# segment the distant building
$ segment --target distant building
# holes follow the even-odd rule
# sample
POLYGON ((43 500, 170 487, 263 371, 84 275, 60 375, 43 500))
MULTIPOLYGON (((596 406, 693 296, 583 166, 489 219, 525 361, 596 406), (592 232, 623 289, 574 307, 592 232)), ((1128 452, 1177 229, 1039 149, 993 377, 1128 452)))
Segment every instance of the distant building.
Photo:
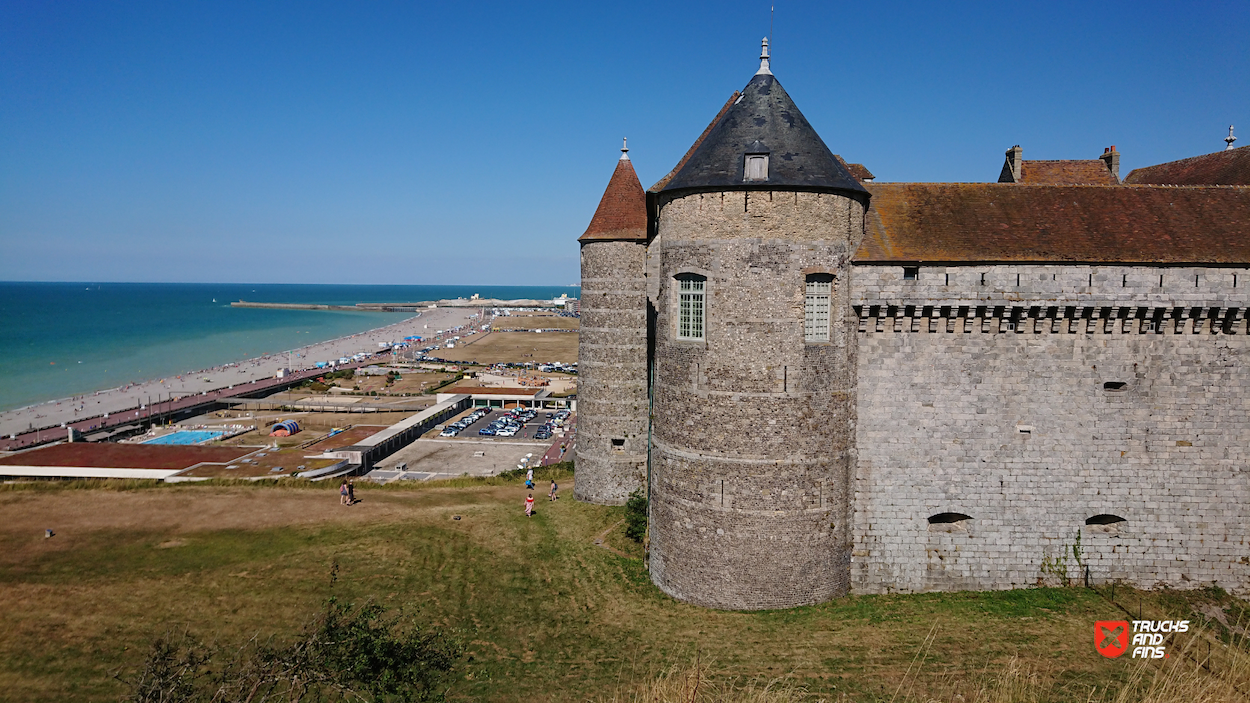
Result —
POLYGON ((1065 554, 1068 577, 1182 588, 1214 584, 1239 594, 1250 592, 1250 383, 1246 310, 1250 307, 1250 150, 1238 149, 1136 170, 1120 183, 1118 150, 1085 161, 1025 161, 1020 147, 1009 149, 998 183, 883 183, 832 153, 770 71, 765 50, 760 69, 741 92, 735 92, 673 170, 645 193, 624 150, 593 219, 581 239, 582 309, 576 497, 598 503, 622 503, 633 489, 650 494, 649 570, 659 588, 679 599, 715 608, 758 609, 814 603, 848 593, 1015 588, 1053 580, 1065 554))

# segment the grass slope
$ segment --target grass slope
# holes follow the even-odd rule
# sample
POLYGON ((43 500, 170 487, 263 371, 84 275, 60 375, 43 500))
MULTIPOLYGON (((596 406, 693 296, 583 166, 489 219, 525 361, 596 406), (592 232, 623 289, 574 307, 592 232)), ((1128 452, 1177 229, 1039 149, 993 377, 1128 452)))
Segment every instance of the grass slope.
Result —
MULTIPOLYGON (((559 473, 565 498, 553 504, 540 495, 537 515, 527 519, 522 510, 523 490, 515 480, 462 480, 442 486, 358 487, 359 506, 338 507, 335 486, 214 484, 78 491, 63 487, 0 491, 0 699, 19 701, 116 700, 123 690, 113 674, 136 669, 154 635, 187 629, 205 639, 239 643, 254 635, 292 637, 328 596, 419 611, 422 619, 460 630, 470 652, 451 690, 452 700, 604 700, 697 658, 722 677, 790 677, 825 700, 894 700, 923 700, 937 690, 945 701, 960 693, 971 701, 982 684, 1009 666, 1026 668, 1038 700, 1086 700, 1091 689, 1117 686, 1131 676, 1133 661, 1103 659, 1091 647, 1093 621, 1127 617, 1105 594, 1085 589, 1034 589, 1004 592, 849 597, 821 606, 756 613, 710 611, 674 602, 650 584, 638 547, 621 537, 623 509, 573 502, 570 479, 559 473), (629 556, 593 544, 607 530, 606 545, 629 556), (59 530, 56 538, 43 539, 45 525, 59 530)), ((1140 596, 1145 616, 1198 618, 1191 609, 1197 602, 1238 605, 1220 592, 1145 593, 1119 588, 1115 600, 1135 611, 1140 596)))

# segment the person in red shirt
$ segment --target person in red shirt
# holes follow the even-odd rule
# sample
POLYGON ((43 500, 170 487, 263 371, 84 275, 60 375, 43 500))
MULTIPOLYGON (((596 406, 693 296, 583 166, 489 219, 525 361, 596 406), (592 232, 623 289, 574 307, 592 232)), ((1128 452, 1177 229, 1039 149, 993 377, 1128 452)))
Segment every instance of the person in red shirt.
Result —
POLYGON ((525 504, 525 512, 527 517, 532 516, 534 503, 534 499, 532 493, 528 495, 525 504))

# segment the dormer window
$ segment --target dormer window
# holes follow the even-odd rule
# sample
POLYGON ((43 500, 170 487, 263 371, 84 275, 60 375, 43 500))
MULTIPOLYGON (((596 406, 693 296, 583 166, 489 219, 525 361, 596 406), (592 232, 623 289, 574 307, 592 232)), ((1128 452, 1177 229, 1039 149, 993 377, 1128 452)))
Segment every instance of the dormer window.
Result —
POLYGON ((745 164, 744 172, 746 181, 768 181, 768 154, 747 154, 745 164))
POLYGON ((769 175, 769 157, 770 149, 760 141, 756 140, 748 146, 745 152, 743 167, 743 181, 748 182, 763 182, 768 180, 769 175))

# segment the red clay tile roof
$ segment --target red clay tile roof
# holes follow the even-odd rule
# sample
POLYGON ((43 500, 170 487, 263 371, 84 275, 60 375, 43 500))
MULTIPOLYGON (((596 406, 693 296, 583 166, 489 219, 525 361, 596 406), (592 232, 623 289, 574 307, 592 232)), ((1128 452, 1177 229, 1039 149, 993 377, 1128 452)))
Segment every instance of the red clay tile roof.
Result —
POLYGON ((648 219, 645 194, 630 160, 622 157, 617 164, 599 205, 587 229, 578 241, 619 240, 646 240, 648 219))
POLYGON ((862 164, 852 164, 848 163, 839 155, 835 154, 834 156, 850 173, 854 177, 862 183, 866 180, 870 181, 876 177, 862 164))
POLYGON ((855 262, 1040 262, 1193 263, 1250 264, 1250 188, 1230 187, 1086 186, 1051 186, 975 183, 864 184, 872 195, 864 240, 855 255, 855 262))
POLYGON ((1021 184, 1054 185, 1118 185, 1117 181, 1101 158, 1090 160, 1023 160, 1021 167, 1021 184))
POLYGON ((689 160, 707 136, 733 105, 742 93, 734 91, 722 108, 696 140, 673 169, 650 188, 648 192, 657 193, 667 185, 689 160))
POLYGON ((256 447, 216 447, 74 442, 54 445, 0 458, 0 465, 68 467, 155 469, 181 470, 203 462, 228 463, 256 451, 256 447))
POLYGON ((1135 184, 1188 185, 1250 185, 1250 148, 1243 147, 1235 149, 1198 156, 1133 170, 1125 179, 1125 183, 1135 184))
POLYGON ((858 181, 870 181, 876 177, 862 164, 852 163, 847 165, 849 171, 858 181))

